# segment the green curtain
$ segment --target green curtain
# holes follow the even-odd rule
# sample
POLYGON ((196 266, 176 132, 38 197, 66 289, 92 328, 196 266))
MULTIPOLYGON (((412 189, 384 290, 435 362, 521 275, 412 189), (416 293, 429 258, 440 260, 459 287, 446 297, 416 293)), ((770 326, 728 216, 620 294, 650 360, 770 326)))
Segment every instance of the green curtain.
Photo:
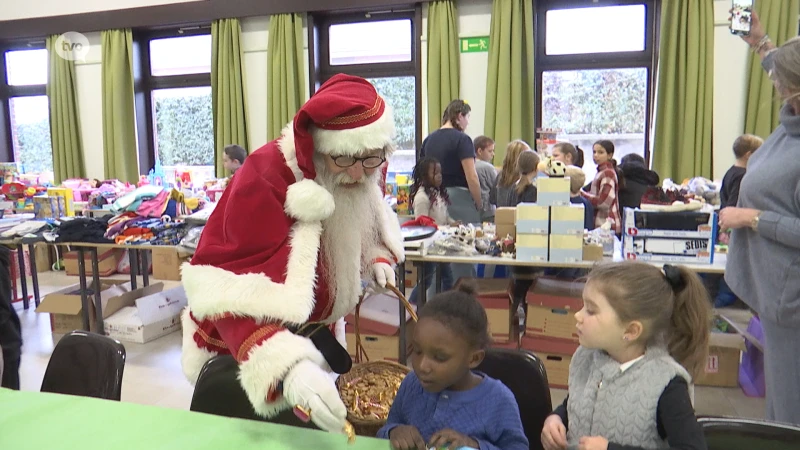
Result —
POLYGON ((305 70, 303 46, 303 14, 280 14, 270 16, 267 58, 268 58, 267 78, 268 86, 268 108, 267 137, 271 140, 280 136, 281 131, 293 118, 296 113, 303 104, 306 96, 305 79, 305 70))
POLYGON ((428 3, 427 40, 427 84, 428 106, 428 132, 432 132, 440 128, 443 111, 452 100, 459 98, 459 53, 458 44, 457 13, 455 1, 449 0, 441 0, 428 3))
POLYGON ((239 19, 216 19, 212 24, 212 52, 211 71, 212 105, 214 125, 215 170, 218 178, 226 175, 223 166, 223 150, 228 145, 237 144, 249 150, 247 135, 246 116, 246 94, 245 90, 243 56, 241 42, 241 28, 239 19))
MULTIPOLYGON (((779 125, 779 110, 782 102, 776 93, 772 82, 762 67, 759 56, 750 50, 745 126, 744 132, 764 137, 768 136, 779 125)), ((800 1, 796 0, 789 1, 783 0, 760 0, 755 3, 756 11, 765 30, 776 45, 781 45, 787 40, 798 35, 798 23, 797 19, 800 14, 800 1)))
POLYGON ((46 90, 49 102, 49 116, 53 156, 54 182, 58 184, 67 178, 85 178, 85 171, 83 151, 79 121, 79 114, 75 76, 75 67, 73 59, 63 59, 55 50, 59 35, 52 35, 46 39, 46 46, 49 54, 48 77, 46 90))
POLYGON ((133 70, 133 45, 131 29, 101 31, 102 45, 101 74, 103 117, 104 172, 105 179, 118 179, 124 182, 137 182, 139 175, 138 156, 136 135, 133 70))
POLYGON ((679 183, 684 179, 696 176, 712 177, 712 128, 714 41, 714 11, 713 0, 664 0, 662 4, 660 30, 659 51, 653 157, 655 170, 660 174, 662 179, 670 178, 679 183))
POLYGON ((488 70, 484 134, 494 139, 496 143, 496 152, 495 161, 503 161, 508 142, 521 138, 533 146, 535 137, 534 122, 534 69, 533 64, 535 52, 533 34, 533 0, 494 0, 492 10, 490 33, 488 70))

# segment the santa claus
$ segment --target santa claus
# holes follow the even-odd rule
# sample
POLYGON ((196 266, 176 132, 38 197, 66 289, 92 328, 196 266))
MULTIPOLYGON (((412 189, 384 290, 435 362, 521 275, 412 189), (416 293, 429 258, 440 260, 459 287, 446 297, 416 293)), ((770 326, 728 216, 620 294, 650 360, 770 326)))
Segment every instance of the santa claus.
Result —
POLYGON ((347 414, 330 372, 345 373, 351 364, 344 339, 344 317, 354 309, 362 291, 362 279, 370 280, 379 287, 395 283, 393 265, 403 259, 403 244, 397 217, 383 200, 379 171, 393 151, 392 142, 395 129, 390 108, 367 80, 347 75, 336 75, 320 87, 283 131, 280 138, 251 153, 223 195, 205 228, 193 259, 182 267, 182 279, 190 304, 183 316, 183 370, 190 381, 195 382, 204 363, 215 355, 231 354, 239 364, 241 384, 257 413, 268 418, 296 405, 309 412, 314 423, 324 430, 342 432, 347 414))

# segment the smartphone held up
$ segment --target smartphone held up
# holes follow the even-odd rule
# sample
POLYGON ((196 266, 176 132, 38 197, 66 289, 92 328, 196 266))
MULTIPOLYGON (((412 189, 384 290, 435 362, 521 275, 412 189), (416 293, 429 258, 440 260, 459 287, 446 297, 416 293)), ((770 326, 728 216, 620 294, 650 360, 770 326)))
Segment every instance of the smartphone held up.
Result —
POLYGON ((732 34, 742 36, 746 36, 750 34, 751 26, 751 22, 754 0, 732 0, 731 16, 730 29, 732 34))

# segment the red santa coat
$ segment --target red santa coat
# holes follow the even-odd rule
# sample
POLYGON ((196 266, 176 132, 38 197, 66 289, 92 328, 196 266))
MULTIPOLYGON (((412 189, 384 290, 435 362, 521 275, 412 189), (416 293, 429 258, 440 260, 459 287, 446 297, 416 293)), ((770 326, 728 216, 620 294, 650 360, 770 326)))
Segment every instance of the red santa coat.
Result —
MULTIPOLYGON (((312 180, 304 179, 298 167, 292 128, 286 127, 281 138, 267 144, 250 155, 222 197, 206 226, 192 261, 182 266, 182 277, 189 305, 183 316, 184 331, 182 365, 187 378, 194 383, 204 363, 217 354, 232 354, 240 364, 240 380, 257 413, 269 417, 290 406, 281 397, 269 402, 264 401, 293 365, 304 358, 326 367, 324 359, 308 338, 295 335, 286 329, 286 325, 299 325, 309 322, 338 323, 337 338, 343 343, 344 325, 342 319, 357 305, 358 297, 333 299, 325 282, 329 269, 321 256, 322 221, 333 213, 334 199, 327 190, 312 180)), ((368 257, 402 261, 403 243, 396 215, 384 203, 375 222, 384 245, 361 252, 368 257)), ((319 130, 314 137, 317 142, 325 143, 327 131, 319 130)), ((380 120, 368 128, 392 127, 380 120)), ((351 286, 348 292, 360 292, 360 286, 351 286)), ((342 142, 341 130, 335 142, 342 142)), ((358 138, 363 141, 363 128, 358 138)))

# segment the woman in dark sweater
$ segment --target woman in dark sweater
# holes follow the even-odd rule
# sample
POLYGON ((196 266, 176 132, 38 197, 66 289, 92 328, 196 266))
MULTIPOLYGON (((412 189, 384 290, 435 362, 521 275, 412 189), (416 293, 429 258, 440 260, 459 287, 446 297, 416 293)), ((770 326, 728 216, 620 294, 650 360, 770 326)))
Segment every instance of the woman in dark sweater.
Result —
POLYGON ((625 185, 620 188, 619 197, 619 206, 622 211, 625 207, 636 208, 640 207, 642 197, 649 187, 657 186, 660 181, 659 175, 654 171, 648 169, 644 158, 636 154, 628 154, 623 157, 619 166, 620 171, 624 174, 625 185))

